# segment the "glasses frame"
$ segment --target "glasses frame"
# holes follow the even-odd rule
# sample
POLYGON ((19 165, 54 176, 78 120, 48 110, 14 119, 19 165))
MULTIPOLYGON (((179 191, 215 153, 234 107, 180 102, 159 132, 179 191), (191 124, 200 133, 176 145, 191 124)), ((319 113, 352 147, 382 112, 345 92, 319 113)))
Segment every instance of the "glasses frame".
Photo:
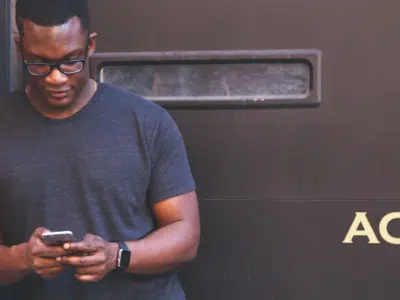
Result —
POLYGON ((87 59, 89 43, 90 43, 90 36, 88 36, 88 38, 85 52, 84 57, 76 59, 56 62, 29 62, 24 59, 23 55, 22 46, 22 42, 21 45, 21 51, 23 59, 24 64, 26 68, 30 75, 38 77, 45 77, 52 73, 55 68, 56 68, 62 73, 66 75, 73 75, 79 73, 83 71, 85 67, 87 59), (73 72, 66 72, 61 69, 61 65, 64 64, 76 63, 78 62, 82 62, 82 67, 80 70, 73 72), (48 72, 41 74, 37 74, 33 73, 29 70, 29 66, 32 66, 30 65, 43 66, 49 66, 50 70, 48 72))

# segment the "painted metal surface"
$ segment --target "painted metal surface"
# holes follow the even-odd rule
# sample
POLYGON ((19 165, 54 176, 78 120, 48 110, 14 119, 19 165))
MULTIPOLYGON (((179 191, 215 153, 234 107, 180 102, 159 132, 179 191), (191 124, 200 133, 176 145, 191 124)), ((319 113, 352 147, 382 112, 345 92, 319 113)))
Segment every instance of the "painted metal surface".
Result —
MULTIPOLYGON (((321 106, 304 109, 232 109, 204 110, 200 109, 170 110, 183 134, 198 187, 203 231, 201 247, 197 260, 181 269, 181 274, 189 299, 275 299, 290 300, 323 299, 330 300, 393 299, 400 290, 398 282, 398 246, 387 235, 400 236, 400 222, 393 220, 386 229, 381 219, 398 209, 400 202, 400 144, 398 140, 400 103, 397 98, 400 63, 396 58, 400 50, 398 35, 400 2, 393 0, 378 1, 278 0, 267 1, 187 0, 160 1, 90 0, 95 28, 99 32, 98 53, 127 53, 193 51, 240 51, 295 49, 318 49, 322 54, 321 106), (360 224, 360 229, 368 223, 380 244, 368 244, 369 236, 354 237, 352 245, 343 243, 357 212, 367 212, 367 218, 360 224)), ((0 51, 0 90, 7 90, 10 81, 6 72, 9 47, 5 22, 0 24, 0 51)), ((6 8, 4 0, 0 4, 0 13, 6 8)))
MULTIPOLYGON (((133 52, 256 50, 317 49, 322 52, 322 103, 318 108, 264 110, 242 109, 203 110, 199 109, 185 110, 170 109, 184 136, 199 190, 203 229, 202 243, 198 259, 182 270, 182 277, 190 299, 354 299, 393 298, 400 288, 397 282, 397 248, 383 239, 378 229, 382 217, 398 208, 400 196, 400 187, 397 182, 400 175, 400 144, 396 138, 398 132, 400 103, 397 99, 399 62, 395 58, 400 50, 400 43, 396 37, 400 22, 397 14, 400 4, 394 0, 376 1, 325 1, 307 0, 239 1, 213 0, 197 1, 177 0, 165 2, 115 0, 112 5, 107 1, 91 1, 94 17, 94 29, 99 32, 98 53, 133 52), (367 212, 368 219, 381 244, 369 245, 367 237, 355 237, 352 244, 342 244, 357 212, 367 212)), ((394 236, 400 236, 398 224, 393 220, 388 231, 394 236)))

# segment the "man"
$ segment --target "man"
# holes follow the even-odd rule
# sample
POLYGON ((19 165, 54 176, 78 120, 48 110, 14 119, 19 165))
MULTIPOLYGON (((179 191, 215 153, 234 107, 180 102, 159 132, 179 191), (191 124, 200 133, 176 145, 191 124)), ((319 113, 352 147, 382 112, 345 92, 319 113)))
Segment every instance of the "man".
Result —
POLYGON ((88 77, 88 59, 95 51, 97 33, 91 33, 87 3, 83 0, 18 0, 16 6, 16 18, 20 35, 16 43, 31 79, 25 90, 12 93, 9 98, 0 101, 0 229, 4 244, 0 249, 0 283, 11 288, 15 299, 58 299, 119 299, 186 299, 174 270, 180 265, 193 259, 198 250, 200 231, 197 198, 183 140, 177 127, 170 115, 158 105, 113 86, 96 82, 88 77), (42 236, 43 232, 71 230, 77 241, 57 246, 45 246, 42 236))

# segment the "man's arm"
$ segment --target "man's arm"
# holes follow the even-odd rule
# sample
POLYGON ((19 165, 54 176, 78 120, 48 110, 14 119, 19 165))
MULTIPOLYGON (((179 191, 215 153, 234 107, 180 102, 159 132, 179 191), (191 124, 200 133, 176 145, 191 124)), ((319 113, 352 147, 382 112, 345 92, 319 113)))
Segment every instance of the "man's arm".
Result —
POLYGON ((131 251, 131 262, 128 272, 145 274, 158 273, 166 271, 192 259, 196 256, 199 243, 200 227, 197 197, 195 191, 195 185, 189 164, 184 142, 178 127, 170 115, 166 113, 159 126, 151 148, 152 173, 148 191, 149 201, 153 208, 153 215, 159 228, 143 240, 126 242, 131 251))
MULTIPOLYGON (((125 271, 130 273, 141 274, 159 274, 175 268, 181 264, 190 261, 196 257, 200 238, 200 226, 197 197, 195 191, 194 191, 162 201, 154 205, 153 209, 159 228, 142 240, 136 241, 125 241, 131 251, 131 256, 130 265, 125 271)), ((118 251, 118 244, 105 241, 99 236, 88 234, 82 241, 63 245, 69 251, 85 252, 89 254, 85 256, 76 256, 70 255, 59 258, 58 261, 63 264, 72 265, 76 267, 76 273, 75 277, 79 280, 85 282, 90 282, 99 281, 111 271, 116 268, 118 251)))
POLYGON ((19 281, 25 277, 30 274, 30 271, 24 263, 23 254, 25 250, 26 245, 24 244, 11 247, 10 248, 0 244, 0 285, 9 285, 15 283, 19 281))
POLYGON ((34 272, 44 279, 50 279, 56 277, 65 267, 60 265, 56 262, 55 257, 65 255, 66 253, 62 246, 57 246, 51 247, 44 245, 41 237, 43 232, 49 231, 44 228, 37 228, 27 243, 23 243, 19 245, 8 247, 0 244, 0 285, 9 285, 17 282, 34 272))
MULTIPOLYGON (((125 241, 131 252, 130 265, 125 272, 141 274, 152 274, 163 273, 183 263, 191 260, 196 256, 199 244, 200 234, 200 225, 198 207, 198 202, 195 190, 195 183, 190 168, 183 139, 177 126, 171 116, 165 111, 156 130, 149 143, 149 149, 151 164, 151 176, 148 188, 148 202, 152 208, 157 227, 151 234, 139 241, 125 241)), ((105 275, 116 267, 117 262, 118 244, 105 242, 101 237, 89 234, 80 242, 63 245, 70 251, 85 252, 87 256, 69 256, 60 258, 60 262, 76 266, 76 278, 81 281, 97 281, 102 279, 105 275)))
POLYGON ((145 274, 161 273, 176 267, 182 263, 190 261, 196 257, 200 238, 200 226, 196 193, 195 191, 160 202, 154 205, 153 211, 160 228, 142 240, 126 242, 131 251, 131 258, 130 265, 126 272, 145 274))

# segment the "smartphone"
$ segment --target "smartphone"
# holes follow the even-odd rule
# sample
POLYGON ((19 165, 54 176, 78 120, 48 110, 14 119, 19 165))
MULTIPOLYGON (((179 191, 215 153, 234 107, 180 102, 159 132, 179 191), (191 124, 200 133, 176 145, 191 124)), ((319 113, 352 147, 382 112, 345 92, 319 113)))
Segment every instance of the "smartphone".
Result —
POLYGON ((46 232, 42 234, 42 239, 45 245, 50 246, 62 246, 64 243, 76 241, 75 240, 74 234, 70 231, 54 231, 52 232, 46 232))

